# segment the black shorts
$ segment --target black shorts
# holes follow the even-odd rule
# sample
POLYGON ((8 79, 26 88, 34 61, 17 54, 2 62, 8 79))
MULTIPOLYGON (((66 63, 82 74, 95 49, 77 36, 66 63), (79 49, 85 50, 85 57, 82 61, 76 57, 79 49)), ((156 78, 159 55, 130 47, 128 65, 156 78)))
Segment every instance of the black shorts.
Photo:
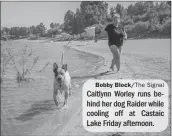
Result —
POLYGON ((122 45, 110 44, 109 43, 109 47, 113 45, 117 46, 118 48, 122 46, 122 45))

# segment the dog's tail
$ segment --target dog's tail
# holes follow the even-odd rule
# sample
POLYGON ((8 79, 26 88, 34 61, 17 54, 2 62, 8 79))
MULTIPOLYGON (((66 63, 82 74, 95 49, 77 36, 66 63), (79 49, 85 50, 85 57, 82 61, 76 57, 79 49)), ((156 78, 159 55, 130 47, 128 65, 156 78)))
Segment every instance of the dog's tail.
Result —
POLYGON ((64 62, 64 50, 62 53, 61 62, 61 66, 63 66, 64 62))

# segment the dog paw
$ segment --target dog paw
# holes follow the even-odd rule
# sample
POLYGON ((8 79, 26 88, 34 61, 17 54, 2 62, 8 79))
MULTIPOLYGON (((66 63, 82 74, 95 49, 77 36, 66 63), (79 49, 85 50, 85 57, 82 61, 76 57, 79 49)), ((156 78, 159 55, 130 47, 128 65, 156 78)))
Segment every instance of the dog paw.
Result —
POLYGON ((58 108, 59 104, 58 103, 55 104, 58 108))
POLYGON ((55 100, 54 102, 56 106, 59 106, 59 103, 55 100))

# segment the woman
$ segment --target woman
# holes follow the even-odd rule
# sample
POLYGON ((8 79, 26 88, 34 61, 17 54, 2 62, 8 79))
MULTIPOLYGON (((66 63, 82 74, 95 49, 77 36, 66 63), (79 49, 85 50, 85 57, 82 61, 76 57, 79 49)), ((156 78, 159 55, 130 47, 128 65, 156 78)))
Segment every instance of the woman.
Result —
POLYGON ((113 18, 112 22, 108 23, 108 24, 105 28, 104 30, 107 32, 108 36, 108 44, 111 51, 113 55, 113 57, 110 68, 113 72, 114 70, 114 65, 116 65, 117 69, 117 73, 120 69, 120 60, 121 46, 123 45, 123 41, 125 38, 125 40, 127 39, 127 35, 124 29, 125 28, 120 27, 120 16, 119 14, 115 14, 113 18))

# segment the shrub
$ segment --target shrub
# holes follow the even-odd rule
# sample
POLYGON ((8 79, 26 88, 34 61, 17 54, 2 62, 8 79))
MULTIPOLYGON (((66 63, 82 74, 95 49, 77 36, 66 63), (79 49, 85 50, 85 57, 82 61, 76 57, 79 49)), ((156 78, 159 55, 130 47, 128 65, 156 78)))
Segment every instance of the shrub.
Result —
MULTIPOLYGON (((31 79, 33 80, 30 76, 33 71, 33 69, 36 65, 38 63, 39 57, 40 56, 34 56, 31 48, 30 50, 26 44, 21 50, 20 50, 15 53, 11 47, 11 43, 8 41, 7 40, 7 44, 1 51, 1 63, 2 61, 1 68, 2 68, 1 73, 1 81, 3 81, 3 78, 6 73, 8 63, 9 65, 10 63, 15 70, 16 72, 16 78, 18 82, 25 81, 29 81, 31 79)), ((46 63, 42 70, 38 71, 40 72, 44 70, 48 65, 50 63, 46 63)))
POLYGON ((161 34, 168 35, 170 36, 171 34, 171 19, 170 18, 166 18, 164 21, 163 25, 161 25, 160 30, 161 34))
POLYGON ((126 25, 125 27, 125 31, 128 33, 134 32, 134 30, 135 26, 133 25, 126 25))
POLYGON ((148 31, 149 23, 150 22, 142 22, 140 21, 136 23, 135 26, 135 32, 138 33, 143 33, 147 31, 148 31))
POLYGON ((133 25, 134 23, 132 19, 131 18, 127 18, 124 22, 124 25, 133 25))

